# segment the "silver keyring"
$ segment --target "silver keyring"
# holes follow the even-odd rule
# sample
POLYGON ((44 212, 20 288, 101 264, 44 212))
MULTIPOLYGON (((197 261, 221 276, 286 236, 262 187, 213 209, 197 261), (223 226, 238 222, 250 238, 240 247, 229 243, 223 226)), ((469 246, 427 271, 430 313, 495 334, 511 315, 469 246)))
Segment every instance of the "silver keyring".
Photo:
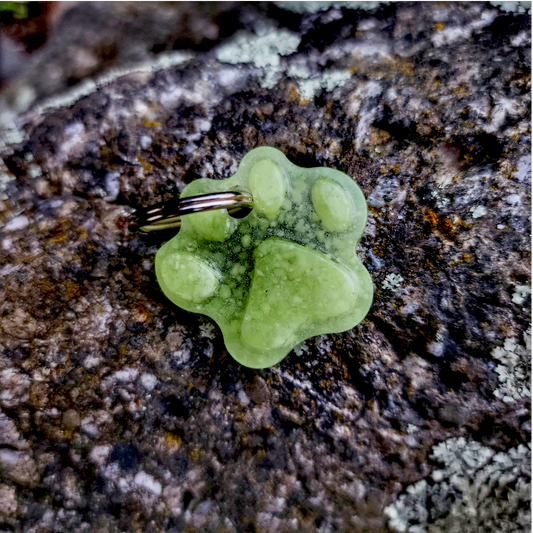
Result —
POLYGON ((188 214, 212 210, 228 208, 228 212, 232 213, 244 207, 253 207, 253 198, 250 193, 237 191, 233 192, 227 192, 206 194, 202 195, 174 199, 143 208, 138 209, 130 216, 130 226, 137 227, 141 231, 146 232, 181 227, 181 217, 188 214))

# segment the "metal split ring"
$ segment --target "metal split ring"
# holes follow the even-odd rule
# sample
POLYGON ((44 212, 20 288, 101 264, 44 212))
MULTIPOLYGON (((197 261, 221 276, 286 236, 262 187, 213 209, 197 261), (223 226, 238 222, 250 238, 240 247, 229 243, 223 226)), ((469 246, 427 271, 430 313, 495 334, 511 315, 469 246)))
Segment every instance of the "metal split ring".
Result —
POLYGON ((173 199, 146 207, 137 209, 130 217, 130 225, 136 227, 143 232, 148 232, 179 227, 181 226, 181 217, 185 215, 195 213, 212 210, 227 208, 230 214, 245 207, 249 208, 253 207, 253 198, 250 193, 237 191, 233 192, 229 192, 214 193, 182 198, 173 199))

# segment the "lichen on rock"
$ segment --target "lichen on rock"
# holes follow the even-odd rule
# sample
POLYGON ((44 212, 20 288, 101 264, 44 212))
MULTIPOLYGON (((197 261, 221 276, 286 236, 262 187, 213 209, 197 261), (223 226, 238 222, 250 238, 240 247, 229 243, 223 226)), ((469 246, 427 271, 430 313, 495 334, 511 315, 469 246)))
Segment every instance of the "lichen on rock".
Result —
MULTIPOLYGON (((320 0, 316 1, 277 1, 276 3, 282 8, 299 13, 314 13, 324 11, 326 11, 331 8, 367 9, 371 10, 385 2, 371 1, 341 0, 320 0)), ((500 2, 503 3, 517 3, 519 4, 524 2, 500 2)))
POLYGON ((498 7, 504 11, 513 11, 517 13, 526 13, 533 14, 533 0, 490 0, 490 3, 494 6, 498 7))
POLYGON ((474 441, 468 443, 463 437, 443 442, 434 447, 431 458, 444 466, 432 472, 431 478, 409 486, 396 502, 384 509, 391 529, 399 533, 428 533, 434 531, 444 531, 451 533, 474 531, 512 532, 526 530, 531 520, 529 505, 531 494, 530 472, 531 452, 530 447, 524 445, 499 453, 474 441))
MULTIPOLYGON (((350 4, 318 6, 311 12, 288 11, 277 3, 216 4, 221 17, 191 17, 190 25, 199 24, 199 40, 186 51, 177 40, 175 10, 190 9, 191 3, 73 3, 20 93, 26 113, 7 97, 1 115, 14 117, 0 144, 0 524, 14 531, 295 531, 382 532, 390 529, 420 531, 522 531, 528 528, 530 415, 528 347, 523 336, 530 323, 531 16, 482 2, 350 4), (355 329, 311 338, 271 369, 243 369, 227 354, 219 328, 209 319, 168 304, 153 272, 156 253, 174 234, 141 235, 127 226, 127 217, 135 208, 170 199, 201 178, 224 179, 234 174, 246 153, 259 146, 275 146, 298 168, 335 168, 357 183, 368 200, 369 221, 356 251, 377 289, 370 313, 355 329), (94 70, 75 77, 76 59, 99 50, 112 61, 108 79, 98 57, 94 70), (128 9, 144 14, 140 23, 128 9)), ((330 228, 342 228, 349 209, 330 213, 318 194, 316 201, 330 228)), ((275 217, 281 195, 264 195, 264 220, 275 217)), ((234 263, 250 244, 242 234, 234 263)), ((252 180, 260 193, 263 180, 252 180)))
POLYGON ((506 402, 512 402, 527 397, 531 397, 531 378, 530 371, 531 365, 530 361, 531 349, 531 327, 523 335, 524 344, 519 344, 513 339, 506 339, 503 346, 495 348, 491 353, 492 357, 500 362, 495 368, 500 384, 494 393, 499 398, 506 402))
POLYGON ((219 47, 216 52, 217 59, 223 63, 236 64, 251 64, 258 68, 263 69, 264 73, 261 79, 261 86, 267 89, 274 87, 280 77, 282 71, 280 57, 295 53, 301 40, 300 36, 283 28, 277 28, 271 25, 263 26, 259 25, 254 33, 240 31, 231 39, 219 47))

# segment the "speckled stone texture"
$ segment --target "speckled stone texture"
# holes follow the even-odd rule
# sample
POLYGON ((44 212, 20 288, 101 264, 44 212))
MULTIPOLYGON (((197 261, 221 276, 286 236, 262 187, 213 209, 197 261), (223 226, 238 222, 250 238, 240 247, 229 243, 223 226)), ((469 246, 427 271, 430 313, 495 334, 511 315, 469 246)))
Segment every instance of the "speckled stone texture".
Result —
POLYGON ((278 22, 257 16, 254 29, 235 34, 210 51, 196 52, 175 66, 134 69, 75 102, 29 110, 4 137, 0 190, 0 531, 49 532, 353 532, 528 531, 530 430, 529 376, 530 256, 530 16, 502 11, 487 3, 395 3, 366 10, 335 7, 315 14, 287 12, 278 22), (172 197, 196 177, 228 178, 248 150, 263 145, 278 147, 298 166, 329 166, 351 175, 367 196, 371 217, 357 253, 372 275, 377 295, 368 317, 350 332, 313 338, 272 369, 256 371, 241 367, 226 353, 218 328, 206 318, 180 310, 165 299, 154 278, 153 261, 158 247, 172 236, 130 234, 124 221, 131 208, 172 197))

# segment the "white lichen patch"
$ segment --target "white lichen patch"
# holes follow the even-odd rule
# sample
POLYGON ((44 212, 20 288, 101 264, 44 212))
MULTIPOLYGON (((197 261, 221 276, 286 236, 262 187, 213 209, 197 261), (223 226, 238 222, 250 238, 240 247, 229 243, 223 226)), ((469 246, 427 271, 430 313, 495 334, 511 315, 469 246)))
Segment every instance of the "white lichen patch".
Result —
POLYGON ((319 77, 314 78, 310 78, 310 74, 306 75, 302 71, 303 76, 294 76, 294 71, 292 77, 297 77, 301 79, 298 82, 298 89, 301 99, 306 100, 313 98, 317 90, 321 88, 329 92, 333 91, 335 88, 343 86, 346 81, 350 79, 351 75, 350 70, 340 69, 331 69, 321 73, 319 77))
POLYGON ((145 489, 157 496, 161 495, 162 489, 162 484, 158 481, 152 476, 143 471, 139 471, 135 476, 134 481, 135 485, 145 489))
POLYGON ((524 13, 531 10, 531 1, 511 1, 491 0, 489 3, 496 7, 498 7, 502 10, 506 12, 511 12, 524 13))
POLYGON ((38 478, 37 467, 36 463, 29 453, 2 448, 0 451, 0 469, 5 479, 21 485, 28 485, 36 482, 38 478))
POLYGON ((242 387, 242 383, 239 382, 237 387, 238 391, 237 393, 237 397, 239 401, 242 405, 247 406, 250 404, 250 400, 246 393, 245 392, 242 387))
POLYGON ((172 351, 172 356, 176 364, 181 365, 185 365, 189 361, 191 357, 191 353, 190 346, 184 344, 181 348, 173 352, 172 351))
POLYGON ((485 131, 492 132, 496 132, 504 125, 509 118, 513 119, 519 116, 524 110, 520 101, 503 97, 503 96, 494 97, 492 108, 490 112, 490 121, 485 131))
POLYGON ((531 289, 529 286, 525 285, 516 284, 512 299, 513 302, 519 305, 523 304, 527 298, 527 296, 531 294, 531 289))
MULTIPOLYGON (((462 209, 469 209, 473 206, 477 205, 479 199, 485 197, 484 186, 487 177, 491 175, 491 171, 488 169, 482 169, 478 172, 468 171, 461 175, 461 179, 465 187, 461 193, 457 193, 454 195, 453 204, 455 208, 462 209)), ((453 176, 446 176, 449 186, 453 180, 453 176)), ((446 182, 441 183, 443 186, 446 182)))
POLYGON ((106 200, 112 202, 116 200, 119 194, 120 190, 120 173, 113 171, 107 173, 104 178, 105 182, 105 189, 108 195, 103 198, 106 200))
POLYGON ((391 530, 401 533, 420 533, 442 531, 449 533, 460 533, 474 531, 526 531, 530 520, 529 502, 531 498, 529 467, 531 456, 530 449, 521 445, 504 453, 497 453, 477 442, 468 442, 463 438, 453 438, 434 446, 431 458, 442 464, 442 468, 431 473, 431 480, 424 480, 409 486, 399 498, 384 510, 391 530))
POLYGON ((99 357, 94 355, 89 355, 84 359, 83 363, 83 367, 86 369, 92 369, 97 367, 102 361, 103 360, 99 357))
POLYGON ((135 381, 137 378, 139 373, 137 369, 133 368, 125 368, 125 369, 117 371, 110 377, 117 382, 122 383, 129 383, 135 381))
MULTIPOLYGON (((4 199, 5 201, 8 197, 6 191, 9 185, 16 180, 16 177, 10 172, 2 159, 0 157, 0 200, 4 199)), ((0 139, 0 148, 2 148, 1 141, 0 139)))
POLYGON ((98 445, 94 446, 89 455, 89 459, 92 463, 102 467, 105 463, 112 450, 112 446, 108 445, 98 445))
POLYGON ((109 425, 112 420, 111 416, 106 412, 102 410, 94 411, 87 416, 81 420, 81 428, 83 432, 87 435, 92 438, 98 438, 109 429, 109 425))
POLYGON ((308 350, 308 347, 305 342, 301 342, 301 343, 297 345, 294 349, 295 354, 298 356, 302 356, 304 353, 304 352, 308 350))
POLYGON ((30 223, 28 218, 24 215, 20 215, 10 220, 4 227, 4 231, 14 231, 26 228, 30 223))
POLYGON ((399 208, 405 203, 407 196, 407 190, 402 187, 399 181, 396 177, 379 178, 377 184, 377 185, 368 197, 367 201, 370 206, 377 208, 382 208, 386 206, 395 206, 399 208))
POLYGON ((63 94, 56 96, 50 98, 36 108, 36 113, 41 114, 49 110, 70 106, 84 97, 111 83, 117 79, 135 73, 149 72, 154 72, 184 63, 194 57, 189 52, 175 51, 159 55, 156 60, 130 64, 117 68, 112 68, 95 78, 89 78, 78 84, 71 90, 63 94))
POLYGON ((141 375, 140 381, 143 388, 147 390, 147 391, 151 391, 157 386, 158 382, 157 378, 153 374, 147 373, 145 373, 141 375))
POLYGON ((206 322, 207 323, 204 323, 199 326, 199 330, 200 336, 211 340, 216 338, 216 331, 214 325, 210 323, 206 322))
POLYGON ((513 339, 507 339, 504 343, 503 347, 497 347, 491 353, 492 357, 501 363, 495 369, 501 385, 494 392, 495 396, 508 403, 518 400, 522 398, 531 396, 530 387, 530 362, 529 358, 531 351, 531 327, 523 335, 525 346, 519 344, 513 339))
POLYGON ((279 6, 286 10, 302 14, 307 13, 315 13, 327 10, 331 8, 343 8, 369 10, 374 9, 380 5, 389 2, 370 1, 326 0, 320 1, 282 1, 276 2, 279 6))
POLYGON ((18 504, 17 503, 16 491, 14 487, 2 484, 0 487, 0 516, 10 516, 16 513, 18 504))
POLYGON ((8 120, 12 118, 10 115, 5 124, 0 118, 0 125, 11 126, 5 129, 0 136, 0 149, 2 149, 9 145, 22 143, 27 137, 24 131, 18 129, 10 124, 8 120))
POLYGON ((390 290, 394 291, 399 288, 404 279, 401 275, 395 274, 388 274, 382 284, 382 288, 386 290, 390 290))
POLYGON ((526 183, 531 183, 532 167, 532 161, 530 155, 521 157, 518 161, 516 171, 513 173, 514 179, 521 183, 525 182, 526 183))
POLYGON ((0 406, 8 409, 15 408, 24 403, 28 400, 31 381, 27 375, 13 368, 8 368, 0 371, 0 406))
POLYGON ((445 348, 445 347, 444 343, 437 341, 435 341, 430 343, 427 347, 427 351, 436 357, 440 357, 444 354, 445 348))
POLYGON ((0 412, 0 448, 5 446, 20 450, 29 449, 29 443, 24 439, 23 439, 13 421, 4 414, 0 412))
POLYGON ((37 178, 43 175, 43 173, 42 168, 37 165, 33 164, 35 165, 30 165, 28 169, 28 175, 32 178, 37 178))
POLYGON ((472 207, 471 210, 472 214, 472 218, 476 219, 485 216, 488 212, 486 207, 481 205, 477 205, 479 206, 472 207))
POLYGON ((296 52, 301 40, 300 36, 285 29, 279 29, 272 26, 266 26, 261 28, 257 28, 255 33, 244 31, 239 32, 229 41, 218 48, 216 52, 217 59, 223 63, 236 64, 248 63, 264 70, 264 74, 260 82, 263 88, 273 88, 279 79, 281 71, 280 57, 289 55, 296 52))

